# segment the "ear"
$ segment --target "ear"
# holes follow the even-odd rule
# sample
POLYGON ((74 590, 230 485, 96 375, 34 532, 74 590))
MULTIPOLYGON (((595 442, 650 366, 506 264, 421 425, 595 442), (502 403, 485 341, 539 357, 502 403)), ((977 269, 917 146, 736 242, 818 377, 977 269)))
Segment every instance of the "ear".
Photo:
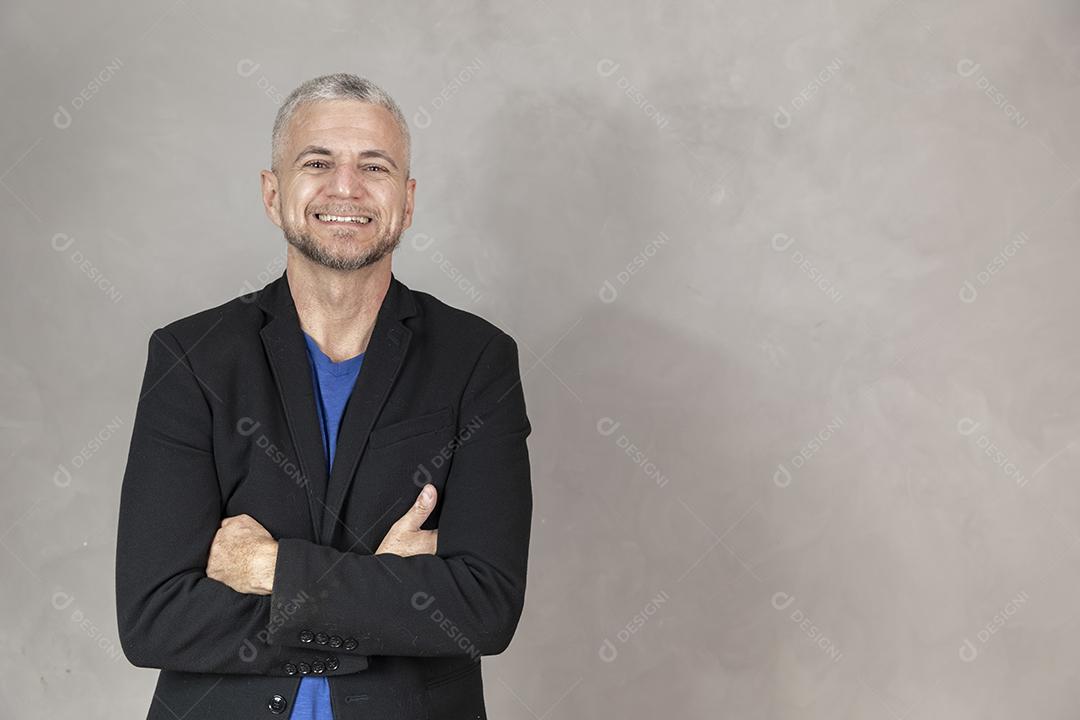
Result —
POLYGON ((262 170, 260 174, 262 198, 264 209, 268 217, 274 224, 280 228, 282 227, 280 202, 280 195, 278 189, 278 180, 276 175, 272 171, 262 170))
POLYGON ((408 178, 406 185, 406 199, 404 211, 404 215, 403 230, 409 228, 411 225, 414 207, 414 196, 416 184, 415 178, 408 178))

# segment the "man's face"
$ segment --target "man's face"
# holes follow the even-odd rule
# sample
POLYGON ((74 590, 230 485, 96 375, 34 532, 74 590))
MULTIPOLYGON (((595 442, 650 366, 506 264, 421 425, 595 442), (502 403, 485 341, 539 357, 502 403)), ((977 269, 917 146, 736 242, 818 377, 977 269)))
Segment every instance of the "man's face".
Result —
POLYGON ((277 173, 262 171, 263 200, 268 217, 283 230, 287 241, 314 262, 337 270, 355 270, 375 264, 392 253, 411 222, 416 181, 407 177, 404 141, 390 112, 381 107, 352 100, 331 100, 305 104, 296 109, 286 131, 277 173))

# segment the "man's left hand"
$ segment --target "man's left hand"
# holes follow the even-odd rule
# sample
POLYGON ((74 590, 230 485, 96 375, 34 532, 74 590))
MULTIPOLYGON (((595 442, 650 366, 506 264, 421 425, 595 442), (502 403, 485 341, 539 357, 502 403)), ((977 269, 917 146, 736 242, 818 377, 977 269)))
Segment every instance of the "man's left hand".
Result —
POLYGON ((227 585, 237 592, 260 595, 268 595, 272 593, 278 547, 278 543, 263 526, 246 513, 225 518, 215 536, 211 547, 205 575, 227 585))

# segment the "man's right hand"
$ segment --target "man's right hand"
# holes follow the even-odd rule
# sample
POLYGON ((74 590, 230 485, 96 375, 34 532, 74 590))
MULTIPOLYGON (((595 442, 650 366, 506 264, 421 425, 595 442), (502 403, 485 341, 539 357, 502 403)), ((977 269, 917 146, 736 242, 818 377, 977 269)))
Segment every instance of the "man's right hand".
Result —
POLYGON ((428 530, 419 529, 436 505, 437 491, 431 483, 425 485, 413 506, 392 526, 374 554, 393 554, 405 557, 422 554, 436 554, 438 533, 438 529, 428 530))

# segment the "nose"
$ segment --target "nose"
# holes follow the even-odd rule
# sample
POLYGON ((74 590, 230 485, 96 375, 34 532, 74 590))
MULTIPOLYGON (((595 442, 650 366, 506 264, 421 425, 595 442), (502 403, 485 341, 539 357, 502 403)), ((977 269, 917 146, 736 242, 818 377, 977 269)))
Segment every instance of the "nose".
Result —
POLYGON ((331 195, 339 197, 353 198, 362 195, 364 191, 364 181, 363 174, 361 169, 347 163, 341 163, 334 170, 328 190, 331 195))

